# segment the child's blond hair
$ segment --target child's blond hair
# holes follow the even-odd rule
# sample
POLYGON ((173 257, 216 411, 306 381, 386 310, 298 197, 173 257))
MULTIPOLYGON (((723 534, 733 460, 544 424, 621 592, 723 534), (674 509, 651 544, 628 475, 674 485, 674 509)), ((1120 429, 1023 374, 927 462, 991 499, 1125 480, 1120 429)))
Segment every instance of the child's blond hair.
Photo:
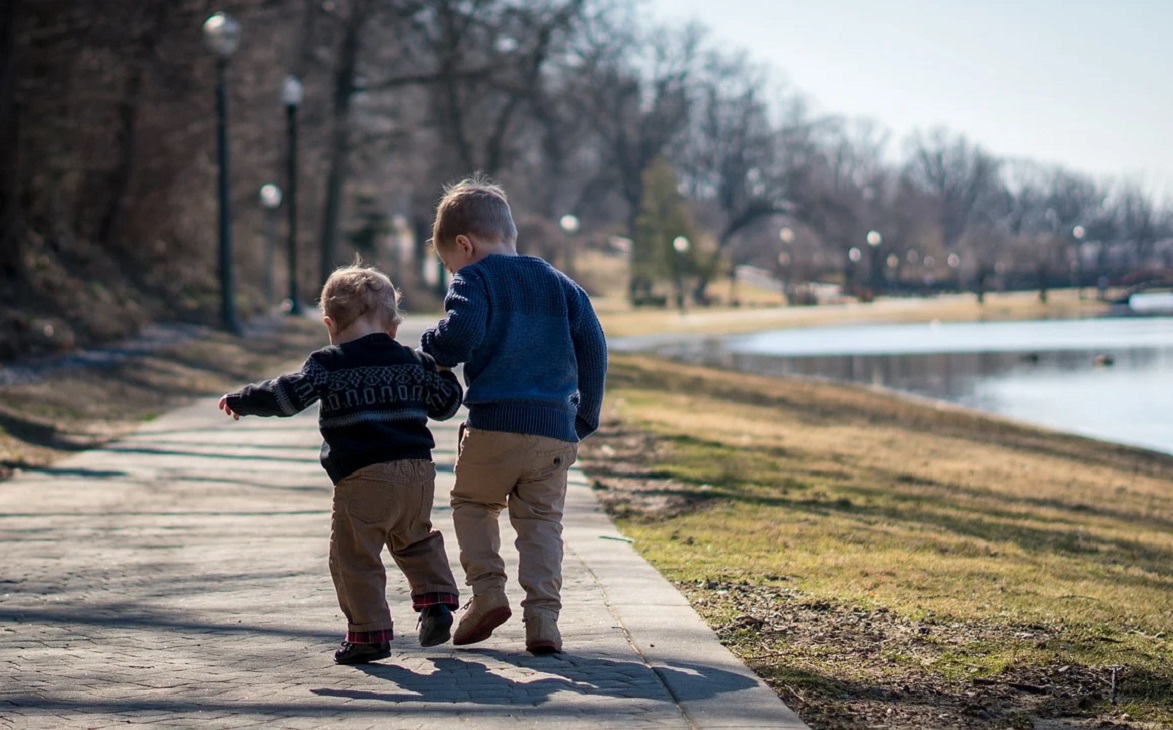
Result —
POLYGON ((323 314, 330 317, 341 330, 370 313, 375 313, 384 327, 398 325, 402 320, 399 304, 399 292, 386 275, 376 269, 357 262, 352 265, 341 267, 331 274, 322 289, 320 304, 323 314))
POLYGON ((452 245, 457 235, 471 235, 490 240, 499 240, 506 243, 516 243, 517 231, 504 190, 480 172, 456 184, 447 187, 437 206, 433 232, 433 247, 452 245))

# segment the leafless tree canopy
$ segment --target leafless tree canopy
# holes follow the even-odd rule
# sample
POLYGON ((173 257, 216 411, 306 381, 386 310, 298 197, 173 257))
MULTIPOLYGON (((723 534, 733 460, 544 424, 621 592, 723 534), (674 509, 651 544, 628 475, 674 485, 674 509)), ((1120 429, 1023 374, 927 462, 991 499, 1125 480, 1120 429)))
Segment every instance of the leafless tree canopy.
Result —
MULTIPOLYGON (((386 262, 412 301, 435 297, 425 247, 432 205, 444 184, 481 169, 505 183, 523 232, 522 248, 557 259, 567 249, 556 221, 570 212, 583 222, 575 245, 599 246, 620 235, 653 259, 642 275, 674 292, 672 251, 645 249, 648 231, 689 228, 691 299, 709 301, 714 278, 743 263, 805 279, 834 279, 853 289, 989 288, 1154 278, 1173 263, 1173 207, 1151 195, 1142 180, 1105 180, 1024 160, 1000 159, 971 140, 945 130, 928 130, 896 144, 875 122, 812 114, 810 101, 738 51, 715 46, 702 28, 649 25, 626 1, 602 0, 234 0, 215 7, 192 0, 5 0, 0 12, 0 356, 126 334, 152 318, 213 319, 217 299, 216 240, 215 59, 202 43, 201 25, 211 10, 225 10, 241 21, 243 40, 227 67, 238 298, 245 313, 264 307, 265 223, 256 192, 264 182, 283 184, 288 142, 280 86, 290 73, 303 80, 307 94, 299 113, 299 281, 307 299, 332 268, 359 253, 378 258, 380 240, 415 241, 386 262), (663 187, 675 180, 679 202, 663 187), (673 220, 650 220, 654 209, 673 220)), ((283 244, 273 266, 284 267, 283 244)))

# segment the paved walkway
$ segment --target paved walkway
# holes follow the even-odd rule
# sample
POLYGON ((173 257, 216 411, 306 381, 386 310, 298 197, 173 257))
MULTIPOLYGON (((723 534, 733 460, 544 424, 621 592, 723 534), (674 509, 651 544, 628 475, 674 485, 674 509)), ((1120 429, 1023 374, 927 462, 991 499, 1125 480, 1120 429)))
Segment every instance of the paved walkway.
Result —
MULTIPOLYGON (((152 421, 130 438, 0 484, 0 728, 206 727, 211 728, 441 728, 455 725, 490 728, 544 727, 805 728, 768 688, 722 647, 677 591, 636 554, 601 511, 579 471, 573 472, 567 507, 563 631, 565 654, 535 658, 525 652, 516 583, 508 584, 516 616, 484 643, 470 647, 420 649, 405 582, 392 569, 388 591, 398 631, 391 660, 359 667, 334 666, 332 656, 344 628, 326 566, 330 491, 316 457, 320 442, 313 413, 290 419, 227 419, 207 399, 152 421)), ((436 425, 438 477, 436 524, 445 532, 454 571, 461 578, 446 496, 452 481, 456 420, 436 425)), ((503 537, 510 543, 512 532, 503 518, 503 537)))

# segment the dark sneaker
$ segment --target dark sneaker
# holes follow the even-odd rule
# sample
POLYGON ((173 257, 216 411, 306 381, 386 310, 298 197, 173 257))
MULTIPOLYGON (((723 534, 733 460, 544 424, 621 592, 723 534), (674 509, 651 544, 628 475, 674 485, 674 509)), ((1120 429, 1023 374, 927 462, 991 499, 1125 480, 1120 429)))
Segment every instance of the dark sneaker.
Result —
POLYGON ((453 623, 453 616, 450 608, 443 604, 424 607, 419 613, 419 642, 421 647, 431 647, 447 642, 451 636, 450 630, 453 623))
POLYGON ((334 653, 335 663, 349 665, 367 663, 373 661, 387 658, 391 655, 390 642, 383 642, 379 644, 357 644, 344 641, 339 649, 334 653))

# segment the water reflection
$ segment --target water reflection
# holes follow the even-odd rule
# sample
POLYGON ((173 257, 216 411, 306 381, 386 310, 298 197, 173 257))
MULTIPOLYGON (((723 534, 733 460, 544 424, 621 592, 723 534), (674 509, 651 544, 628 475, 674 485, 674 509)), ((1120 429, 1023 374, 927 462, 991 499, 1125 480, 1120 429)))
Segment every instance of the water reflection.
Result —
POLYGON ((725 369, 769 375, 798 375, 881 386, 959 404, 1066 431, 1173 453, 1173 347, 1173 318, 1013 323, 974 323, 933 327, 904 325, 778 331, 746 337, 732 337, 657 348, 662 354, 725 369), (926 332, 931 333, 932 351, 926 353, 926 332), (863 354, 837 354, 857 347, 863 354), (788 356, 793 353, 829 353, 788 356))

